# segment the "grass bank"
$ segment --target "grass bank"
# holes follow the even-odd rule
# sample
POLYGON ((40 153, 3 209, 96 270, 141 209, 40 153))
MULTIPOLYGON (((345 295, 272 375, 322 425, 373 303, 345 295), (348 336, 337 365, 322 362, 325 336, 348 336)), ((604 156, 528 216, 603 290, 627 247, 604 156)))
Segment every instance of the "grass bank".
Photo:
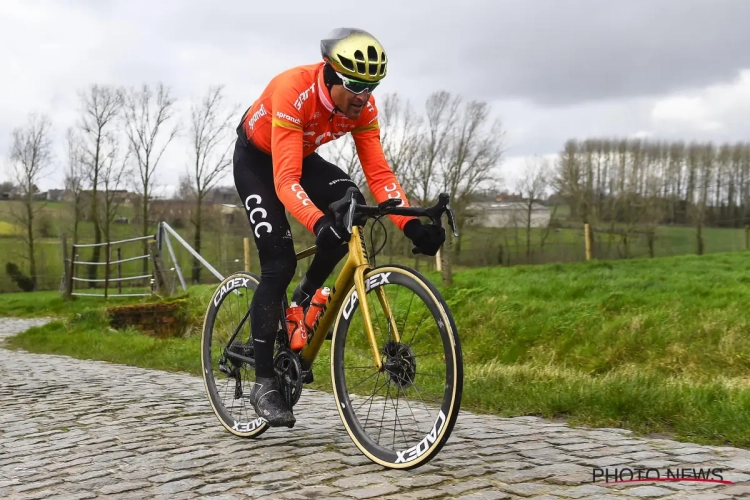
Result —
MULTIPOLYGON (((667 433, 678 439, 750 448, 750 317, 747 306, 750 298, 750 262, 744 253, 652 259, 469 270, 456 274, 454 287, 441 290, 455 315, 465 355, 464 409, 492 413, 504 416, 531 415, 566 419, 574 424, 626 427, 641 433, 667 433)), ((49 352, 199 374, 198 336, 160 341, 132 331, 118 332, 108 328, 101 312, 101 300, 89 305, 77 304, 64 320, 26 332, 9 340, 9 345, 37 352, 49 352)), ((187 296, 196 322, 213 287, 194 287, 187 296)), ((31 313, 7 296, 0 296, 0 314, 31 313)), ((329 369, 324 358, 316 366, 316 384, 326 384, 329 369)))

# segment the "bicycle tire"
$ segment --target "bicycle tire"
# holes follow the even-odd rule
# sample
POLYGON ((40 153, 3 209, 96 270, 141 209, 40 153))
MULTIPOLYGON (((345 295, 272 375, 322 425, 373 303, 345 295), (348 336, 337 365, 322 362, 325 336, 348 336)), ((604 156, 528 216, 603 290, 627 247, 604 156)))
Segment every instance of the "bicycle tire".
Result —
MULTIPOLYGON (((360 308, 354 285, 348 291, 336 321, 332 341, 331 370, 333 392, 339 414, 350 437, 359 450, 373 462, 392 469, 414 469, 427 463, 435 457, 444 446, 451 434, 458 417, 461 403, 463 384, 463 358, 456 325, 448 306, 434 285, 418 272, 405 266, 393 265, 383 265, 366 272, 364 276, 367 284, 366 295, 373 293, 377 288, 386 284, 396 284, 411 289, 421 300, 436 321, 437 328, 445 357, 446 374, 442 400, 439 409, 435 409, 436 418, 428 423, 429 429, 414 445, 407 448, 396 449, 396 422, 401 423, 397 414, 394 423, 394 436, 393 447, 382 446, 367 431, 358 417, 352 403, 352 396, 346 386, 345 363, 346 341, 352 319, 362 314, 354 314, 360 308)), ((415 366, 412 383, 417 380, 417 356, 410 351, 415 366)), ((387 370, 388 377, 393 378, 393 373, 387 370)), ((384 400, 383 414, 388 406, 384 400)), ((385 348, 380 344, 382 357, 385 348)))
MULTIPOLYGON (((212 360, 212 345, 215 322, 218 314, 228 297, 232 296, 234 291, 243 288, 256 291, 260 278, 253 273, 241 271, 227 276, 216 288, 209 303, 204 319, 201 342, 201 364, 205 390, 212 408, 219 421, 226 430, 239 437, 246 438, 252 438, 257 437, 264 433, 269 427, 266 421, 256 415, 250 405, 249 411, 256 418, 248 418, 244 421, 238 421, 226 406, 223 401, 216 383, 215 371, 212 360)), ((249 391, 249 387, 245 388, 243 383, 242 392, 249 391)))

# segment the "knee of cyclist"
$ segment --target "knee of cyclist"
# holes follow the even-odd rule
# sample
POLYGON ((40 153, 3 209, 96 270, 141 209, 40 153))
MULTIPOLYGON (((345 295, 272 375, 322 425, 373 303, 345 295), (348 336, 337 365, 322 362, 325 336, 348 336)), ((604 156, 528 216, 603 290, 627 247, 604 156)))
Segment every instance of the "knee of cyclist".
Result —
POLYGON ((263 263, 261 274, 261 279, 272 280, 279 283, 279 286, 284 288, 293 280, 297 266, 297 261, 293 246, 280 251, 272 260, 263 263))

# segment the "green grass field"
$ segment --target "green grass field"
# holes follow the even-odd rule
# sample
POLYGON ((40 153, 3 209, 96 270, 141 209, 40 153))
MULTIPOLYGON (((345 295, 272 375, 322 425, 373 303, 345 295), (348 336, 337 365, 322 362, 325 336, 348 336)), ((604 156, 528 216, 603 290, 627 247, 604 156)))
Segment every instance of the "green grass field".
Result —
MULTIPOLYGON (((629 428, 641 433, 662 433, 693 442, 750 447, 750 320, 746 305, 750 297, 750 260, 747 252, 708 255, 473 269, 456 272, 454 285, 447 289, 439 287, 454 314, 463 348, 465 368, 464 409, 506 416, 531 415, 565 419, 574 424, 629 428)), ((70 312, 53 293, 0 295, 0 315, 27 314, 38 315, 61 314, 65 319, 11 338, 8 344, 35 352, 48 352, 168 370, 178 370, 200 375, 197 326, 195 334, 183 339, 157 340, 133 331, 119 332, 110 329, 102 317, 103 300, 75 300, 70 312)), ((191 314, 198 326, 213 287, 200 285, 189 290, 191 314)), ((315 366, 316 387, 327 389, 330 377, 324 354, 315 366)), ((437 273, 426 274, 437 283, 437 273)))
MULTIPOLYGON (((561 228, 549 230, 543 249, 540 242, 545 230, 536 227, 531 230, 532 251, 530 256, 526 255, 526 229, 467 227, 463 230, 459 256, 454 264, 457 270, 486 266, 548 263, 553 262, 575 262, 585 260, 584 228, 576 229, 561 228)), ((58 290, 63 272, 60 234, 67 233, 70 245, 72 236, 72 216, 66 203, 46 203, 39 218, 46 219, 48 237, 39 238, 37 245, 37 274, 40 290, 58 290)), ((202 254, 222 275, 244 268, 243 238, 251 235, 244 214, 240 214, 232 224, 213 216, 208 216, 204 225, 202 254)), ((14 236, 21 229, 15 222, 11 212, 20 208, 19 202, 0 201, 0 293, 20 290, 5 273, 5 262, 16 262, 24 272, 28 270, 23 241, 14 236)), ((655 257, 696 254, 695 229, 689 227, 664 227, 656 228, 655 257)), ((745 229, 704 228, 705 254, 745 250, 745 229)), ((384 220, 390 241, 378 261, 415 264, 404 237, 389 221, 384 220)), ((595 257, 602 259, 619 259, 625 255, 620 237, 607 235, 604 227, 595 228, 595 257)), ((140 224, 112 224, 112 241, 140 236, 140 224)), ((191 255, 172 238, 178 265, 189 280, 193 260, 191 255)), ((313 236, 290 217, 296 248, 301 249, 313 244, 313 236)), ((636 258, 650 256, 645 236, 631 236, 628 256, 636 258)), ((79 224, 79 243, 94 242, 94 223, 84 221, 79 224)), ((142 243, 119 244, 122 259, 144 254, 142 243)), ((122 263, 120 271, 122 276, 144 275, 141 261, 122 263)), ((189 244, 193 243, 193 231, 189 226, 175 229, 189 244)), ((204 267, 201 278, 201 283, 216 283, 216 278, 204 267)), ((434 259, 421 258, 419 266, 423 270, 433 270, 434 259)), ((78 260, 91 261, 92 248, 80 249, 78 260)), ((133 220, 133 206, 123 206, 117 213, 133 220)), ((251 242, 251 270, 258 270, 257 254, 251 242)), ((165 262, 169 269, 175 268, 164 247, 165 262)), ((148 280, 127 283, 147 289, 148 280)), ((87 272, 87 266, 79 266, 75 274, 81 276, 87 272)), ((99 265, 97 278, 104 278, 103 267, 99 265)), ((112 260, 116 259, 117 248, 112 247, 112 260)), ((117 271, 113 265, 111 272, 114 277, 117 271)), ((171 279, 176 280, 176 274, 172 272, 171 279)), ((149 232, 156 233, 155 225, 149 232)))

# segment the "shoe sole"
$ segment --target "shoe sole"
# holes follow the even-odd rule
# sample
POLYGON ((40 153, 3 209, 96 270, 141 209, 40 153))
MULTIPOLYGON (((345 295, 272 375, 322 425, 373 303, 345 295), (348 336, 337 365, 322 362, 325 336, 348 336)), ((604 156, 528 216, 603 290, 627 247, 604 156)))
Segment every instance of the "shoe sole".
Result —
POLYGON ((260 417, 263 421, 271 427, 282 427, 293 428, 296 422, 296 419, 290 421, 272 422, 268 420, 264 417, 260 417))

